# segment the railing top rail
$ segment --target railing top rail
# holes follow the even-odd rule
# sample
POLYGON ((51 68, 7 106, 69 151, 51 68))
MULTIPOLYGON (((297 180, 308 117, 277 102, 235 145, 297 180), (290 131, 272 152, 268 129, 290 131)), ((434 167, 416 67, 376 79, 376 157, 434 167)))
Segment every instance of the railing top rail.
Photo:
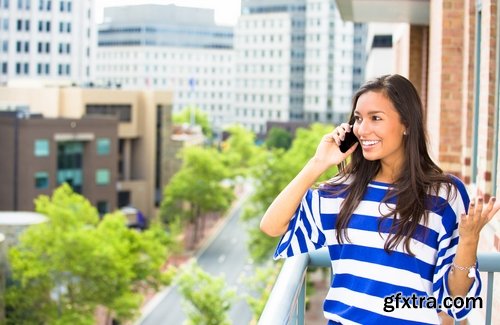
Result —
POLYGON ((300 292, 310 258, 308 254, 303 254, 298 256, 295 256, 286 260, 282 268, 258 323, 259 325, 280 324, 286 324, 290 318, 290 314, 297 302, 297 298, 300 292))
MULTIPOLYGON (((331 262, 327 247, 307 254, 304 254, 287 259, 282 268, 264 310, 258 323, 259 325, 278 324, 286 324, 297 303, 297 298, 304 281, 305 273, 308 266, 331 267, 331 262)), ((479 271, 483 272, 500 272, 500 252, 480 252, 478 256, 479 271)))

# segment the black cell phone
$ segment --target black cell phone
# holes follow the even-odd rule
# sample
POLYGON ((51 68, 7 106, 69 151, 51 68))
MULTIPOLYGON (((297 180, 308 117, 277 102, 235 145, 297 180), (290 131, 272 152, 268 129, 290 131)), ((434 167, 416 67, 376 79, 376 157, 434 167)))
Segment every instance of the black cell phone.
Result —
POLYGON ((350 149, 358 140, 353 131, 353 127, 351 127, 351 131, 345 133, 345 137, 343 141, 341 143, 339 147, 341 152, 344 153, 350 149))

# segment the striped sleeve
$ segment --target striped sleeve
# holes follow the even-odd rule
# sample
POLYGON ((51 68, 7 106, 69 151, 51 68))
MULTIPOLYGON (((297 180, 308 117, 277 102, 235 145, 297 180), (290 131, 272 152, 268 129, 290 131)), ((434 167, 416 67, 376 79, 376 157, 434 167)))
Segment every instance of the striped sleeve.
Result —
POLYGON ((288 229, 281 239, 274 254, 274 259, 285 258, 319 249, 325 245, 325 236, 321 226, 320 215, 320 197, 318 191, 309 189, 303 198, 289 224, 288 229))
MULTIPOLYGON (((448 285, 448 277, 450 273, 451 265, 455 256, 459 239, 458 226, 459 219, 461 214, 466 212, 469 202, 469 198, 466 189, 462 182, 458 180, 455 185, 458 191, 455 199, 449 202, 448 206, 444 210, 442 216, 442 223, 439 235, 439 240, 436 266, 433 279, 433 284, 434 296, 446 312, 456 320, 461 320, 467 317, 471 309, 464 306, 461 308, 454 308, 446 309, 443 305, 444 299, 451 297, 448 285)), ((479 296, 481 289, 481 281, 479 272, 476 267, 476 277, 467 294, 466 297, 475 297, 479 296)))

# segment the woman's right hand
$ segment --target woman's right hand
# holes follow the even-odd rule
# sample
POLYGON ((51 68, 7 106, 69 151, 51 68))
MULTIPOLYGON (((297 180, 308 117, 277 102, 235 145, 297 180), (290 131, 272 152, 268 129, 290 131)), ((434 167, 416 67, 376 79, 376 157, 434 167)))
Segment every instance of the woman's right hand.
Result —
POLYGON ((317 148, 316 152, 313 159, 316 164, 320 164, 324 166, 325 170, 335 165, 339 164, 349 156, 356 148, 359 145, 357 141, 349 150, 344 153, 341 152, 339 147, 342 140, 343 141, 347 132, 353 132, 352 127, 347 123, 342 123, 330 133, 326 134, 322 139, 320 143, 317 148))

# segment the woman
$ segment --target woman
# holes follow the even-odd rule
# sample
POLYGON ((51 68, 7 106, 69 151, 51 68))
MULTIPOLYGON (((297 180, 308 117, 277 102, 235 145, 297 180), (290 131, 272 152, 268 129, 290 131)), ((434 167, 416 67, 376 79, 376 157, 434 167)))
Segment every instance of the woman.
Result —
POLYGON ((454 307, 452 297, 478 297, 481 286, 476 260, 480 230, 489 222, 500 207, 492 197, 486 205, 481 197, 470 203, 464 184, 455 177, 445 174, 431 159, 428 153, 423 121, 422 103, 414 86, 405 78, 399 75, 387 75, 367 83, 354 95, 351 117, 354 126, 345 123, 323 137, 314 156, 284 190, 275 199, 262 218, 261 229, 270 236, 283 236, 276 250, 275 258, 288 257, 327 246, 331 257, 334 277, 324 304, 324 312, 329 324, 440 324, 439 311, 444 310, 456 319, 466 318, 471 306, 462 306, 458 301, 454 307), (321 174, 331 167, 339 164, 352 154, 351 160, 344 171, 318 188, 311 189, 321 174), (339 145, 350 131, 360 140, 344 153, 340 152, 339 145))

